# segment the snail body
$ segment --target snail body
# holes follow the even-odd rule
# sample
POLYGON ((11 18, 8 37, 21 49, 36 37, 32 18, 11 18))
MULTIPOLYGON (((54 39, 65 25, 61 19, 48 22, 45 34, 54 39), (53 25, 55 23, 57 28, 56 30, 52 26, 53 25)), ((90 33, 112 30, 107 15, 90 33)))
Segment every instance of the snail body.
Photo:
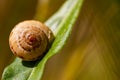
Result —
POLYGON ((44 55, 44 54, 49 48, 54 39, 54 35, 50 29, 46 26, 45 25, 38 21, 32 20, 27 20, 29 21, 24 21, 16 25, 11 32, 9 38, 9 42, 10 48, 13 53, 13 54, 22 59, 25 61, 33 61, 38 59, 44 55))

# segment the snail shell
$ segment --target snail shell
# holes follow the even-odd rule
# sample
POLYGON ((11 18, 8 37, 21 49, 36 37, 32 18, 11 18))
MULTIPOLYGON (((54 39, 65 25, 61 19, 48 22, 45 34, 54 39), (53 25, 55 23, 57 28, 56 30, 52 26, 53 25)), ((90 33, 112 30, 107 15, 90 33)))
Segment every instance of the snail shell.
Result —
POLYGON ((36 60, 44 55, 44 54, 49 48, 54 39, 54 36, 51 30, 46 26, 40 22, 39 21, 31 20, 27 20, 29 21, 24 21, 16 25, 11 32, 9 38, 10 49, 11 49, 14 55, 18 56, 18 57, 23 59, 25 61, 32 61, 36 60))

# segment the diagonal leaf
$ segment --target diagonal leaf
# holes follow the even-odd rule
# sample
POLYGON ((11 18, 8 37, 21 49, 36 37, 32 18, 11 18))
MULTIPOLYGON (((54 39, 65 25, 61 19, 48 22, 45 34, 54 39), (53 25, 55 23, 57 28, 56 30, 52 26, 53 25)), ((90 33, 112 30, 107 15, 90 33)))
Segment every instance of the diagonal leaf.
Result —
POLYGON ((48 26, 50 26, 50 27, 53 31, 56 37, 54 42, 53 43, 51 47, 47 53, 43 58, 44 59, 34 62, 25 62, 18 58, 16 58, 14 62, 5 69, 2 76, 2 80, 40 80, 42 76, 44 70, 45 64, 49 58, 56 54, 57 53, 58 53, 61 48, 65 45, 66 41, 68 38, 71 32, 73 25, 74 24, 82 5, 83 1, 84 0, 67 0, 65 3, 56 14, 55 14, 47 21, 44 23, 48 26))

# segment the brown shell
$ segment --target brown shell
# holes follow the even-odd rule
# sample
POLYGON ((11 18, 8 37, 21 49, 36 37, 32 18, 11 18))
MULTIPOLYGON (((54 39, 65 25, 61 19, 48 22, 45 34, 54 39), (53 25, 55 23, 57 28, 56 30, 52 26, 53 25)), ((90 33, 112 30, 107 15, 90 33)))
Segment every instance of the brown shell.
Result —
POLYGON ((10 49, 12 50, 13 54, 14 54, 20 58, 21 58, 26 61, 32 61, 38 59, 38 58, 43 56, 44 54, 48 49, 50 45, 53 41, 54 40, 54 36, 51 30, 43 24, 38 21, 30 20, 22 22, 15 26, 15 28, 11 31, 9 39, 10 49))

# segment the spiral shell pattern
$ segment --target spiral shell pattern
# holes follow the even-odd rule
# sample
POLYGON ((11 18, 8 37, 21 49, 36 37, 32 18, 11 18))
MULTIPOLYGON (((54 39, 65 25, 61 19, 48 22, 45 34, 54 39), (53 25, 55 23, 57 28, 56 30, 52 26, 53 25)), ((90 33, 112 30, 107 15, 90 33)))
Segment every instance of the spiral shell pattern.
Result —
POLYGON ((10 34, 9 41, 11 51, 12 49, 13 54, 14 54, 20 58, 21 58, 26 61, 32 61, 36 60, 44 55, 45 52, 47 51, 54 39, 54 36, 51 30, 43 24, 41 22, 32 20, 28 20, 30 21, 26 21, 22 22, 15 26, 15 29, 14 27, 10 34))

